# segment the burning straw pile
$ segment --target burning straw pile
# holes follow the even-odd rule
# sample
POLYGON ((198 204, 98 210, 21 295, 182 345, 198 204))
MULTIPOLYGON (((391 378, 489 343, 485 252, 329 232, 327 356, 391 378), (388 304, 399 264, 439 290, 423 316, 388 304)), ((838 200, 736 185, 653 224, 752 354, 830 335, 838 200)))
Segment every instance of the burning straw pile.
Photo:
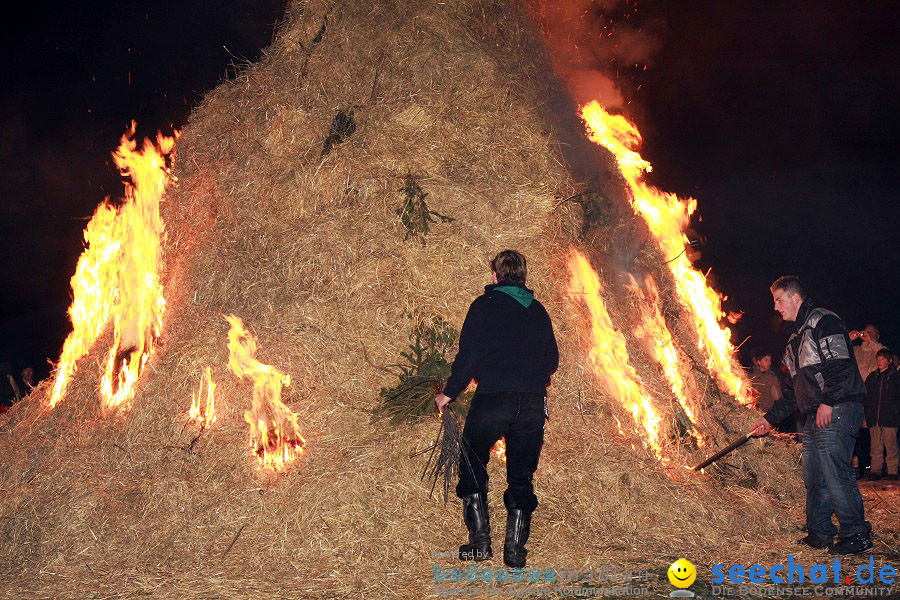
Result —
MULTIPOLYGON (((784 508, 799 506, 797 451, 775 440, 754 441, 701 475, 685 468, 744 432, 753 414, 719 389, 701 354, 690 315, 679 302, 657 245, 643 243, 628 270, 655 275, 661 312, 688 375, 683 387, 694 416, 680 405, 662 369, 636 336, 642 307, 615 255, 618 241, 645 227, 627 208, 625 188, 609 155, 593 147, 597 186, 590 196, 561 160, 557 137, 580 126, 574 106, 563 116, 546 112, 545 99, 562 96, 545 63, 538 37, 519 4, 488 0, 398 2, 296 2, 267 54, 208 95, 177 142, 177 179, 160 206, 166 229, 161 279, 167 306, 155 350, 144 366, 131 403, 109 409, 99 399, 98 386, 114 333, 106 326, 75 372, 61 400, 49 409, 50 381, 0 420, 0 594, 6 597, 162 597, 423 598, 432 587, 432 553, 454 550, 465 534, 455 497, 446 505, 421 476, 426 457, 412 455, 432 443, 440 421, 430 412, 411 425, 372 418, 381 390, 398 384, 391 368, 406 348, 416 319, 438 315, 458 328, 470 302, 488 280, 488 259, 501 248, 517 248, 530 259, 529 282, 554 319, 563 359, 550 391, 550 420, 536 483, 541 505, 535 514, 529 560, 537 566, 565 568, 613 564, 662 568, 682 553, 699 565, 731 555, 745 562, 766 554, 763 539, 791 540, 796 520, 784 508), (302 451, 278 472, 259 463, 245 416, 259 391, 229 370, 227 314, 238 315, 257 341, 254 367, 291 383, 273 394, 282 406, 259 414, 284 414, 302 451), (571 280, 576 249, 599 275, 596 285, 617 335, 614 345, 650 414, 658 435, 651 446, 635 409, 627 408, 595 372, 592 317, 571 280), (201 379, 216 382, 205 427, 190 418, 191 398, 201 379)), ((504 471, 492 462, 490 504, 501 515, 504 471)))

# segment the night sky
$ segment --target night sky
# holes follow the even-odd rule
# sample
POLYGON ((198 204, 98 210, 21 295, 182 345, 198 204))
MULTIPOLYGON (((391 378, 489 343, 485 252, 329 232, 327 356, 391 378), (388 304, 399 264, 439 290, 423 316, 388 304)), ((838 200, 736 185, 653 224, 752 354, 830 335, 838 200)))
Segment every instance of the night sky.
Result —
POLYGON ((4 85, 0 93, 0 259, 0 361, 12 362, 16 370, 33 365, 39 377, 49 373, 48 358, 56 361, 69 328, 66 311, 71 299, 69 282, 83 245, 82 232, 96 205, 107 195, 122 196, 121 180, 109 157, 132 118, 138 121, 138 136, 182 127, 201 96, 235 70, 233 65, 256 59, 262 49, 271 42, 274 26, 284 13, 285 0, 250 0, 242 2, 130 2, 34 3, 30 13, 4 20, 1 44, 5 58, 4 85))
MULTIPOLYGON (((775 330, 768 286, 779 274, 792 273, 806 280, 815 299, 842 315, 850 327, 878 324, 884 343, 900 347, 900 319, 896 278, 900 265, 896 232, 900 222, 897 174, 900 170, 900 48, 895 31, 900 4, 889 2, 844 3, 824 2, 763 3, 710 0, 640 3, 634 14, 659 43, 647 68, 620 72, 616 81, 645 139, 644 154, 654 165, 653 181, 666 190, 697 197, 702 221, 696 224, 704 269, 710 267, 718 289, 731 297, 729 307, 747 311, 733 338, 753 337, 742 350, 761 344, 777 349, 783 338, 775 330)), ((68 329, 65 312, 70 300, 69 281, 82 246, 81 232, 99 200, 122 189, 109 155, 132 118, 146 135, 182 126, 202 94, 235 69, 228 65, 259 57, 284 9, 284 0, 239 2, 155 2, 138 9, 127 3, 96 2, 34 8, 32 14, 5 20, 2 42, 6 65, 0 99, 0 359, 47 374, 47 359, 56 359, 68 329)))
POLYGON ((661 42, 648 71, 641 71, 623 87, 630 99, 645 140, 645 156, 654 164, 655 180, 663 189, 697 197, 702 221, 695 227, 704 240, 702 268, 711 268, 718 289, 730 295, 734 307, 747 311, 744 319, 735 329, 735 342, 751 337, 742 350, 745 361, 755 344, 779 351, 784 338, 772 327, 773 314, 768 286, 781 274, 795 274, 805 281, 814 300, 840 314, 850 328, 862 328, 871 321, 881 329, 882 342, 900 351, 900 296, 896 279, 900 273, 900 193, 900 43, 895 25, 900 21, 900 2, 799 2, 769 3, 706 1, 641 3, 637 13, 661 42))

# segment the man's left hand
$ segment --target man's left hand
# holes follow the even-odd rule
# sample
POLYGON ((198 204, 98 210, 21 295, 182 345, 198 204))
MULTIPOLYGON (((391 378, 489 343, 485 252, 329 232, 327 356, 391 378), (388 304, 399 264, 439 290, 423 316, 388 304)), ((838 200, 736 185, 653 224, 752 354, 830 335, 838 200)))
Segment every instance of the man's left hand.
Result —
POLYGON ((820 404, 816 412, 816 426, 821 429, 827 428, 831 424, 832 418, 832 408, 830 405, 824 404, 820 404))

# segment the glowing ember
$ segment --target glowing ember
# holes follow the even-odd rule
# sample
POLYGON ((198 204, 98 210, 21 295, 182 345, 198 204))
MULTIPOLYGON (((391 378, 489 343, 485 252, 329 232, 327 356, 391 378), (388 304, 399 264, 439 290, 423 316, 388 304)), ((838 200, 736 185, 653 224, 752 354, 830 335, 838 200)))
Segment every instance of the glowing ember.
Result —
MULTIPOLYGON (((614 328, 601 294, 602 287, 598 276, 585 256, 574 249, 567 260, 570 276, 569 292, 574 301, 583 301, 589 311, 591 324, 592 340, 589 356, 594 371, 609 394, 620 401, 632 417, 643 440, 660 460, 667 462, 660 447, 660 418, 653 407, 649 394, 644 390, 642 381, 630 363, 624 336, 614 328)), ((621 423, 616 419, 621 433, 621 423)))
POLYGON ((231 326, 229 333, 229 369, 240 378, 249 377, 254 383, 251 410, 245 412, 244 418, 250 426, 250 445, 262 466, 280 472, 304 450, 306 443, 300 432, 297 415, 281 402, 281 388, 290 385, 290 376, 258 361, 255 357, 257 347, 255 339, 245 328, 241 319, 230 314, 226 318, 231 326))
POLYGON ((676 195, 661 191, 645 182, 644 177, 653 167, 637 153, 642 139, 637 128, 624 117, 607 113, 596 101, 581 107, 581 115, 587 126, 589 138, 609 150, 615 157, 622 174, 629 186, 632 206, 646 221, 674 277, 677 294, 682 303, 690 310, 698 331, 700 347, 707 356, 707 366, 724 388, 742 403, 748 404, 752 401, 749 384, 742 371, 733 360, 734 348, 730 340, 730 330, 719 322, 725 317, 721 305, 722 299, 717 292, 708 286, 704 275, 693 268, 686 254, 688 240, 684 232, 696 207, 696 199, 679 199, 676 195))
POLYGON ((215 384, 211 378, 211 371, 208 366, 205 370, 200 382, 199 388, 192 393, 192 402, 189 414, 190 419, 201 427, 201 429, 207 429, 216 421, 215 410, 215 384))
POLYGON ((134 395, 134 387, 160 333, 165 305, 159 275, 164 225, 159 212, 159 205, 166 187, 173 179, 165 158, 174 148, 175 139, 158 135, 156 145, 147 139, 139 151, 134 136, 136 124, 132 122, 113 157, 122 175, 131 179, 125 185, 125 198, 118 208, 106 200, 97 209, 85 231, 86 248, 80 257, 72 280, 73 300, 68 312, 73 328, 66 340, 56 371, 48 407, 53 408, 61 401, 80 358, 87 354, 110 320, 114 322, 114 342, 109 351, 101 381, 101 395, 107 408, 127 407, 134 395))
POLYGON ((493 454, 496 458, 505 463, 506 461, 506 449, 505 438, 501 437, 495 444, 491 450, 491 454, 493 454))
POLYGON ((673 393, 692 426, 689 431, 701 447, 704 443, 702 437, 695 428, 697 412, 690 402, 685 386, 686 377, 690 377, 690 368, 683 365, 671 334, 661 313, 659 292, 652 277, 648 274, 645 279, 646 292, 642 290, 631 275, 628 287, 640 300, 638 305, 641 312, 641 323, 634 333, 641 342, 644 348, 660 365, 673 393))

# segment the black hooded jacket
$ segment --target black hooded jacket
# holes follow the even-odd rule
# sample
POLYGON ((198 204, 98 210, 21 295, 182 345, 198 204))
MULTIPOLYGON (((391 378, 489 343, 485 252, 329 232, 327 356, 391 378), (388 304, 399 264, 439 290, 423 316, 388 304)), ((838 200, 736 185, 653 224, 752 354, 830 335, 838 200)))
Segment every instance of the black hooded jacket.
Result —
POLYGON ((846 326, 835 313, 815 306, 811 299, 807 298, 801 306, 795 321, 789 324, 790 335, 782 362, 788 368, 788 376, 782 396, 764 416, 769 423, 776 424, 797 410, 806 415, 816 413, 820 404, 835 405, 846 402, 865 402, 866 389, 858 369, 846 326))
POLYGON ((545 393, 551 375, 557 369, 559 356, 551 321, 544 307, 533 296, 532 292, 522 284, 502 280, 499 284, 485 286, 485 293, 474 300, 469 309, 460 334, 459 350, 443 393, 452 399, 465 389, 471 379, 476 379, 479 393, 514 392, 545 393))

